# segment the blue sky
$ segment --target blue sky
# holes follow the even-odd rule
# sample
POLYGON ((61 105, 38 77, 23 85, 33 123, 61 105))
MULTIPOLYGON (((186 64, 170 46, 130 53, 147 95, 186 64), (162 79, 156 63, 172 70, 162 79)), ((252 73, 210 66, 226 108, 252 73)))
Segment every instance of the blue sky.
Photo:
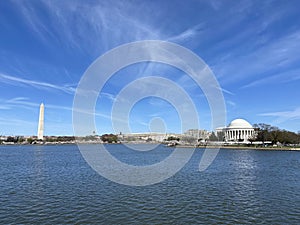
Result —
MULTIPOLYGON (((226 105, 227 123, 236 118, 244 118, 252 124, 262 122, 296 132, 300 130, 300 15, 300 2, 296 0, 284 1, 219 1, 215 0, 203 1, 199 0, 175 1, 76 1, 58 0, 44 1, 36 0, 26 1, 22 0, 10 1, 0 1, 0 86, 1 90, 0 101, 0 135, 36 135, 39 105, 43 101, 45 105, 45 135, 72 135, 72 109, 74 94, 79 81, 90 64, 100 56, 111 49, 130 42, 144 40, 161 40, 173 42, 190 49, 203 59, 213 72, 222 88, 226 105)), ((171 67, 154 63, 141 63, 122 70, 115 74, 104 87, 97 102, 95 119, 97 126, 97 133, 115 132, 110 124, 111 108, 119 91, 126 85, 140 77, 151 76, 162 76, 175 82, 186 91, 194 102, 198 110, 201 129, 212 130, 210 111, 204 94, 186 74, 171 67)), ((149 125, 155 132, 155 125, 150 121, 164 121, 166 132, 181 132, 178 114, 172 105, 162 99, 149 97, 136 104, 132 110, 129 119, 132 132, 149 132, 149 125)))

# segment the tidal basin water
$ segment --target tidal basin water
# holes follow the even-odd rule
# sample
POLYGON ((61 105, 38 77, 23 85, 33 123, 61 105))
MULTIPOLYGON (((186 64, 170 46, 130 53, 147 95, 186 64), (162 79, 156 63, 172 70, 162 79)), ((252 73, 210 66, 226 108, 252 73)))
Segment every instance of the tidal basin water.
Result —
MULTIPOLYGON (((198 148, 187 165, 177 174, 161 183, 144 187, 131 187, 114 183, 102 177, 92 170, 82 157, 76 145, 65 145, 63 146, 0 146, 0 224, 132 224, 300 224, 300 152, 243 150, 233 150, 225 149, 220 151, 212 165, 204 172, 198 172, 198 165, 204 150, 198 148)), ((143 165, 150 164, 160 161, 169 155, 173 149, 160 146, 154 150, 147 152, 139 152, 127 149, 121 145, 108 145, 110 152, 122 161, 136 165, 143 165)))

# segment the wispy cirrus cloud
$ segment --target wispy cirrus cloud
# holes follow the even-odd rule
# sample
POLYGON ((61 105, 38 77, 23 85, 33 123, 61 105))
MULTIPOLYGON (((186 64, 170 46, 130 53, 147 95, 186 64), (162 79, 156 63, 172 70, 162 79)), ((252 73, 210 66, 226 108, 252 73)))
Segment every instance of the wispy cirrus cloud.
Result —
POLYGON ((275 123, 281 123, 290 120, 299 120, 300 118, 300 107, 297 108, 293 110, 287 111, 281 111, 273 112, 263 113, 259 114, 259 116, 263 116, 274 117, 276 118, 275 123))
POLYGON ((300 40, 299 29, 293 28, 277 28, 280 23, 288 22, 287 14, 291 14, 290 5, 282 5, 274 7, 273 3, 269 1, 260 2, 258 9, 254 1, 243 1, 231 6, 231 12, 237 14, 234 20, 229 19, 224 24, 225 31, 222 26, 220 30, 214 35, 218 36, 222 33, 227 36, 211 47, 212 60, 212 64, 217 76, 223 84, 230 84, 243 81, 251 82, 276 73, 283 69, 288 69, 293 68, 295 63, 300 60, 299 52, 300 46, 300 40), (248 23, 248 18, 252 15, 254 11, 260 13, 248 23), (235 29, 237 27, 240 29, 235 29))
MULTIPOLYGON (((206 28, 205 23, 200 23, 190 28, 188 28, 180 33, 169 37, 165 40, 168 41, 180 43, 190 41, 191 39, 195 39, 195 37, 199 36, 202 33, 200 32, 206 28)), ((194 40, 196 41, 198 39, 194 40)))
POLYGON ((293 66, 296 62, 300 60, 299 49, 300 51, 300 32, 296 31, 278 39, 279 40, 274 40, 257 48, 253 51, 246 53, 239 57, 233 55, 228 59, 224 62, 220 64, 220 69, 218 73, 223 75, 221 77, 224 82, 235 82, 246 78, 254 80, 261 79, 262 74, 267 73, 276 74, 278 70, 288 69, 293 66), (229 60, 231 61, 229 64, 229 60))
POLYGON ((98 55, 122 43, 144 39, 156 39, 161 38, 160 30, 153 27, 145 21, 136 19, 136 17, 149 9, 143 7, 143 5, 138 5, 128 2, 124 4, 121 2, 115 2, 113 8, 110 3, 102 2, 93 3, 89 2, 76 1, 70 2, 66 1, 62 1, 54 3, 50 1, 39 1, 40 5, 50 18, 51 23, 46 25, 41 22, 39 11, 30 4, 22 2, 17 2, 16 5, 21 11, 27 25, 39 38, 44 44, 49 44, 49 39, 54 44, 58 44, 70 50, 80 51, 85 54, 93 54, 98 55), (136 15, 131 12, 134 6, 136 15), (95 46, 95 41, 102 43, 95 46), (77 19, 74 21, 74 14, 76 14, 77 19), (52 29, 46 29, 50 27, 52 29))
POLYGON ((278 73, 275 73, 275 75, 268 76, 258 79, 255 80, 241 87, 242 88, 250 88, 259 86, 264 85, 268 85, 277 83, 284 83, 291 82, 295 81, 300 80, 300 69, 295 69, 290 70, 278 73))
POLYGON ((28 125, 32 126, 36 126, 37 124, 37 122, 33 121, 29 121, 18 119, 8 118, 4 118, 0 117, 0 123, 1 125, 18 126, 26 126, 24 125, 28 126, 28 125))
POLYGON ((199 36, 206 27, 206 23, 202 22, 190 27, 186 26, 175 32, 171 29, 163 29, 164 25, 168 25, 169 21, 163 21, 159 19, 165 9, 161 12, 155 12, 160 16, 156 17, 149 16, 156 7, 155 5, 137 4, 130 2, 114 2, 114 6, 106 2, 100 2, 94 3, 88 2, 74 1, 70 2, 66 1, 59 1, 54 3, 50 1, 39 1, 41 9, 49 16, 51 23, 45 24, 40 18, 40 13, 34 5, 23 1, 18 1, 14 3, 20 10, 22 16, 27 27, 34 32, 40 41, 47 45, 59 45, 70 50, 80 51, 85 54, 91 54, 98 56, 106 51, 123 43, 148 39, 159 39, 179 43, 194 42, 198 41, 199 36), (101 45, 95 45, 95 41, 101 43, 101 45), (77 19, 74 20, 75 13, 77 19))
POLYGON ((16 98, 8 99, 0 99, 0 108, 4 110, 10 110, 16 108, 20 108, 29 109, 29 110, 34 108, 38 108, 39 105, 35 103, 29 101, 29 98, 23 97, 14 97, 16 98))
POLYGON ((231 105, 229 106, 235 107, 236 105, 236 103, 230 100, 228 100, 226 101, 227 105, 231 105))
POLYGON ((100 94, 100 98, 101 96, 108 99, 112 102, 114 102, 116 100, 116 96, 112 94, 104 92, 101 92, 100 94))
MULTIPOLYGON (((40 104, 41 103, 31 102, 29 98, 23 97, 14 97, 16 98, 8 99, 9 100, 0 99, 0 109, 9 110, 17 108, 21 108, 35 111, 39 108, 40 104)), ((68 111, 70 112, 74 111, 78 112, 92 115, 106 119, 111 119, 111 115, 95 111, 94 112, 90 112, 82 109, 74 108, 72 106, 68 106, 49 104, 45 104, 45 109, 60 110, 68 111)))
POLYGON ((55 90, 64 92, 68 94, 72 94, 75 92, 75 88, 67 85, 63 86, 53 84, 39 81, 27 79, 22 78, 4 74, 0 73, 0 82, 1 82, 16 86, 23 86, 25 85, 34 87, 38 89, 42 89, 46 90, 51 91, 55 90))

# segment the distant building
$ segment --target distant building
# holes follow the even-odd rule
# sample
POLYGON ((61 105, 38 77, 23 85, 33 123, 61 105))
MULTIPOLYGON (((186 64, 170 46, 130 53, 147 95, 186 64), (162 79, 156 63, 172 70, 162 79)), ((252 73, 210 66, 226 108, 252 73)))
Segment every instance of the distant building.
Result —
POLYGON ((156 142, 162 142, 168 138, 168 137, 173 136, 179 136, 175 134, 157 133, 138 133, 124 134, 120 133, 119 135, 118 133, 118 138, 122 141, 138 141, 136 142, 143 141, 151 141, 149 140, 156 142))
POLYGON ((255 135, 255 131, 251 124, 245 120, 243 119, 235 119, 226 127, 221 127, 216 129, 217 136, 218 135, 223 134, 226 142, 248 142, 249 139, 254 137, 255 135))
POLYGON ((209 137, 211 133, 205 130, 194 129, 190 129, 188 130, 184 133, 184 137, 185 136, 193 137, 197 139, 207 140, 209 137))
POLYGON ((38 130, 38 138, 39 140, 43 140, 44 126, 44 104, 42 103, 41 102, 39 114, 38 130))

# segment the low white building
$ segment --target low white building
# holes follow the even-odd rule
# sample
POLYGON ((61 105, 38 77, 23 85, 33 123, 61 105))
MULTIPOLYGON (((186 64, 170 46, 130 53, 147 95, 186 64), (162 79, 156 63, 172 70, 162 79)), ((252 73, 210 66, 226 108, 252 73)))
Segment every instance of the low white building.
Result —
POLYGON ((254 137, 255 135, 255 131, 251 124, 245 120, 243 119, 235 119, 226 127, 217 128, 216 131, 217 135, 221 133, 224 135, 224 138, 226 142, 248 142, 249 139, 254 137))
POLYGON ((162 142, 170 136, 172 136, 172 134, 160 133, 133 133, 129 134, 119 134, 118 137, 122 142, 122 140, 127 141, 146 141, 150 140, 158 142, 162 142))
POLYGON ((187 136, 196 138, 197 140, 200 139, 206 140, 210 138, 208 137, 212 134, 211 133, 205 130, 194 129, 191 129, 187 130, 184 134, 184 136, 187 136))

